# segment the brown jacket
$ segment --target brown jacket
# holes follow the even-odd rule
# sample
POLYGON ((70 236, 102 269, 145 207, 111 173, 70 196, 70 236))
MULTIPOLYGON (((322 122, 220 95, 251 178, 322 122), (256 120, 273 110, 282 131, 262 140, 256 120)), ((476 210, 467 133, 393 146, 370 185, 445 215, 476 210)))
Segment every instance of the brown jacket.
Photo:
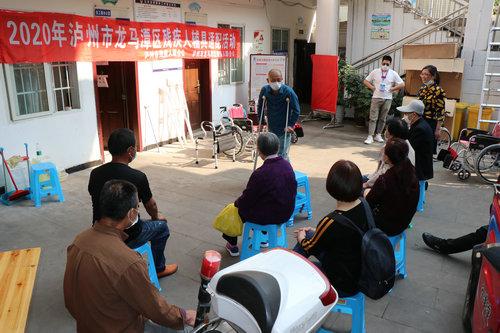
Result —
POLYGON ((183 310, 173 305, 169 305, 150 282, 147 271, 147 265, 140 255, 126 246, 124 242, 128 235, 119 230, 96 223, 93 227, 79 234, 67 250, 67 261, 64 279, 64 295, 66 307, 72 316, 76 319, 78 332, 143 332, 145 320, 150 319, 158 324, 175 329, 183 329, 183 310))

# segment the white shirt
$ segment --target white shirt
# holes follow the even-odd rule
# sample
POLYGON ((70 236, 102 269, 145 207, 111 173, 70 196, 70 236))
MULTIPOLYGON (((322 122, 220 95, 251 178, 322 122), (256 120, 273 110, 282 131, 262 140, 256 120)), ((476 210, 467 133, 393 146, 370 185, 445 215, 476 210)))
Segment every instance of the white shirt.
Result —
POLYGON ((393 98, 393 93, 389 91, 390 88, 402 83, 403 81, 398 74, 394 70, 390 69, 386 72, 382 72, 381 68, 377 68, 370 73, 365 79, 374 85, 375 89, 372 98, 391 99, 393 98))

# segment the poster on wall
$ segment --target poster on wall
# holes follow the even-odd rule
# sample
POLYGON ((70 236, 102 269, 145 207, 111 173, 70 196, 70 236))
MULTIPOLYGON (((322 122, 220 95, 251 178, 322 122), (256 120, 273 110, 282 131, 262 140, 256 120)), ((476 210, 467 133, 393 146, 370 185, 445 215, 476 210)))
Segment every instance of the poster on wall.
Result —
POLYGON ((181 15, 181 7, 180 3, 171 2, 156 0, 134 0, 134 10, 135 20, 141 22, 182 22, 181 15))
POLYGON ((268 72, 272 69, 277 69, 281 71, 283 75, 283 79, 285 83, 288 82, 287 77, 288 70, 287 69, 287 56, 280 55, 276 55, 250 54, 250 79, 249 86, 250 84, 249 100, 255 100, 258 104, 258 98, 261 90, 263 86, 267 84, 267 78, 268 72))
POLYGON ((253 48, 254 52, 258 54, 262 54, 264 51, 264 31, 262 30, 255 30, 253 36, 253 48))
POLYGON ((386 40, 390 39, 391 21, 391 14, 372 14, 371 40, 372 39, 386 40))
POLYGON ((208 18, 206 13, 189 12, 185 12, 185 24, 202 25, 207 26, 208 24, 208 18))

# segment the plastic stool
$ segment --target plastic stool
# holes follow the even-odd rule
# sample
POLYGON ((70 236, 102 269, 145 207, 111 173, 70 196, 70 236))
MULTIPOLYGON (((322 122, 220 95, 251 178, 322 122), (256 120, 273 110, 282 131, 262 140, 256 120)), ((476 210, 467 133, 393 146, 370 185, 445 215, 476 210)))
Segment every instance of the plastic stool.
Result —
POLYGON ((307 220, 312 220, 312 210, 311 201, 310 188, 307 174, 297 171, 294 171, 297 184, 297 194, 295 200, 295 206, 294 211, 287 223, 287 226, 293 226, 294 218, 297 215, 301 213, 305 210, 307 213, 307 220), (303 191, 300 190, 303 188, 303 191))
POLYGON ((40 207, 42 198, 49 196, 58 196, 59 202, 64 202, 64 196, 61 187, 56 167, 53 163, 47 162, 45 163, 33 164, 31 167, 30 177, 31 187, 31 197, 36 207, 40 207), (44 181, 40 181, 40 176, 44 176, 49 178, 44 181))
POLYGON ((132 250, 136 251, 139 255, 141 255, 146 262, 148 267, 148 273, 150 280, 151 283, 160 291, 162 290, 161 289, 157 275, 152 252, 149 242, 147 242, 141 246, 132 250))
MULTIPOLYGON (((340 298, 337 303, 332 309, 331 312, 350 314, 352 317, 351 333, 366 333, 365 322, 365 297, 363 293, 359 292, 359 293, 355 295, 350 297, 340 298)), ((324 328, 320 328, 316 333, 323 333, 332 332, 324 328)))
POLYGON ((426 182, 424 179, 423 181, 419 181, 419 191, 420 191, 419 195, 419 199, 417 207, 417 211, 419 212, 423 212, 424 211, 424 207, 426 194, 426 182))
POLYGON ((406 234, 407 233, 403 232, 396 236, 388 237, 394 249, 395 260, 396 264, 396 276, 403 278, 403 279, 407 277, 406 266, 406 234))
POLYGON ((278 247, 287 248, 286 226, 285 223, 278 225, 274 224, 268 225, 260 225, 245 221, 240 259, 243 260, 260 253, 261 247, 261 243, 268 242, 269 244, 269 248, 274 248, 278 247), (262 233, 267 231, 267 234, 262 233))

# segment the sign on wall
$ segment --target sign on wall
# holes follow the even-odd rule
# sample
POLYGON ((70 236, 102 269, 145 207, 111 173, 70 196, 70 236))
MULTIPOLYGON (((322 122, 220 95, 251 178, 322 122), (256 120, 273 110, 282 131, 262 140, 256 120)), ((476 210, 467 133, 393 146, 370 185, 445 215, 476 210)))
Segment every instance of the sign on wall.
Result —
POLYGON ((371 33, 371 39, 375 39, 386 40, 390 39, 391 21, 391 14, 372 14, 371 33))
POLYGON ((185 23, 189 24, 198 25, 208 25, 208 18, 206 13, 190 12, 185 12, 185 23))
POLYGON ((188 25, 180 23, 152 23, 134 22, 95 17, 88 17, 69 14, 38 12, 23 12, 0 10, 0 63, 79 61, 149 61, 173 58, 191 58, 195 59, 218 58, 236 58, 240 55, 241 39, 239 30, 188 25))
POLYGON ((258 54, 262 54, 264 51, 264 30, 255 30, 253 36, 253 48, 254 52, 258 54))
POLYGON ((280 70, 283 76, 284 82, 288 82, 287 77, 287 57, 282 55, 271 55, 251 54, 250 57, 250 83, 249 81, 250 89, 250 100, 254 100, 258 103, 258 98, 261 90, 263 86, 267 85, 267 78, 268 72, 272 69, 276 69, 280 70))
POLYGON ((171 2, 156 0, 134 0, 134 12, 135 20, 141 22, 182 22, 181 15, 181 7, 180 3, 171 2))

